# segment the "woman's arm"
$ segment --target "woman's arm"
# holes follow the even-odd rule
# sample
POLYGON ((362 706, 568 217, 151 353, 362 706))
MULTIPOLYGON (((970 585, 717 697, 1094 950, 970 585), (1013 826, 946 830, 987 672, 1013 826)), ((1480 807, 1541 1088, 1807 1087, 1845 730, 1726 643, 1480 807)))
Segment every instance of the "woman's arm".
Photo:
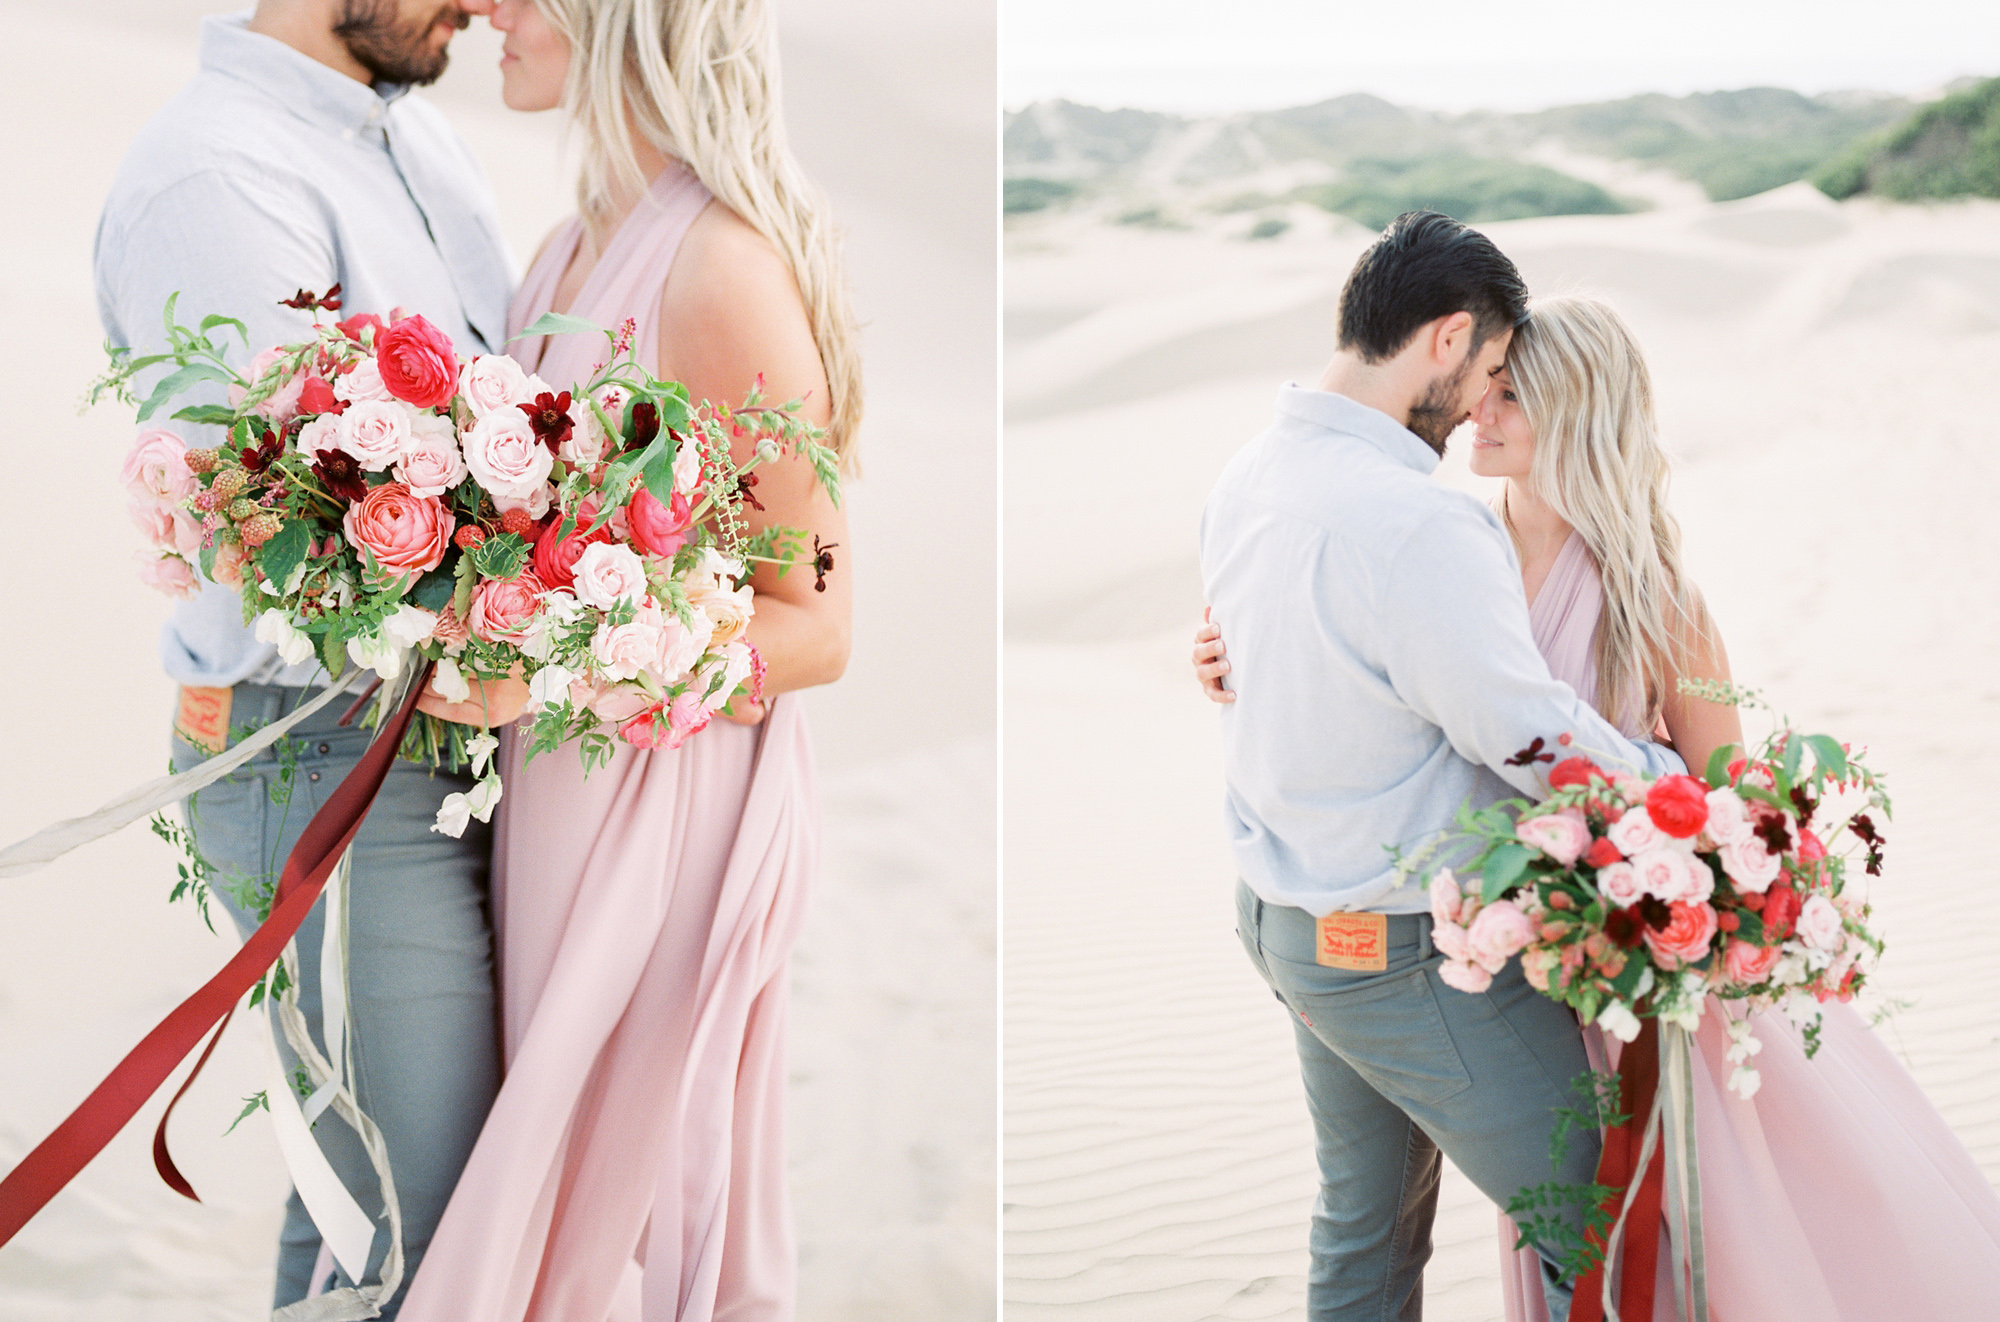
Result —
POLYGON ((1739 709, 1679 692, 1679 679, 1708 679, 1726 681, 1731 677, 1722 638, 1699 595, 1694 596, 1698 619, 1679 631, 1680 667, 1669 678, 1663 705, 1663 721, 1676 750, 1681 753, 1691 774, 1701 776, 1716 748, 1744 743, 1739 709))
MULTIPOLYGON (((739 405, 762 375, 765 399, 778 404, 803 397, 805 419, 823 427, 831 416, 829 393, 807 314, 789 267, 769 242, 722 204, 712 204, 701 214, 686 237, 662 296, 658 374, 685 383, 694 400, 739 405)), ((833 570, 821 581, 810 564, 796 566, 781 577, 774 566, 758 566, 750 579, 757 598, 748 637, 767 665, 764 692, 770 695, 832 682, 845 671, 851 641, 851 557, 846 518, 827 496, 804 458, 790 454, 757 469, 752 494, 764 508, 744 507, 752 533, 775 524, 803 530, 808 545, 833 546, 833 570)), ((752 456, 754 436, 734 441, 738 463, 752 456)))

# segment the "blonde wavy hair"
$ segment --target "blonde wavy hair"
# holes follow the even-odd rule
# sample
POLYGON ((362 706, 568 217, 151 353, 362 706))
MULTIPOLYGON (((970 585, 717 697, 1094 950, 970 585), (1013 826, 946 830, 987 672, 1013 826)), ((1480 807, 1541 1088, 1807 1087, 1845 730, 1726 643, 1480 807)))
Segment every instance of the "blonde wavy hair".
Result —
POLYGON ((858 334, 848 302, 838 237, 824 200, 789 150, 782 119, 776 29, 766 0, 534 0, 544 17, 569 43, 572 54, 562 101, 570 130, 582 142, 578 206, 586 219, 604 215, 617 193, 647 186, 633 147, 634 128, 655 149, 686 164, 713 195, 770 241, 788 263, 802 296, 830 392, 831 442, 849 468, 862 406, 858 334))
POLYGON ((1514 385, 1536 439, 1529 486, 1582 537, 1600 572, 1604 602, 1594 641, 1600 709, 1615 721, 1632 712, 1650 730, 1692 643, 1708 634, 1706 610, 1682 569, 1679 525, 1666 505, 1671 466, 1659 440, 1650 374, 1634 336, 1609 303, 1586 296, 1554 296, 1532 300, 1527 321, 1517 328, 1507 358, 1514 385))

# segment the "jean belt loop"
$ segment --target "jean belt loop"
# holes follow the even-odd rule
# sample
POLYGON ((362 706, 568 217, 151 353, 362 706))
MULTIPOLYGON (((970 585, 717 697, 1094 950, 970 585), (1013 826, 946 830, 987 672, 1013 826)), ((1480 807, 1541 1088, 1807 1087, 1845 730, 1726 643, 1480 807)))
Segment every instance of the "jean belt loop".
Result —
POLYGON ((1429 915, 1416 915, 1419 935, 1419 955, 1421 961, 1428 961, 1435 953, 1435 947, 1432 939, 1433 925, 1429 915))

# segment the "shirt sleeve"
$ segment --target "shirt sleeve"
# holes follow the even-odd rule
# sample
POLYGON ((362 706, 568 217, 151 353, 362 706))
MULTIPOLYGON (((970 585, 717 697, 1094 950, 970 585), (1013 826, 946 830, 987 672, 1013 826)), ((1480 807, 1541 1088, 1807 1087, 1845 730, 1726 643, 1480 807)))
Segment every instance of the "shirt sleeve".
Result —
MULTIPOLYGON (((117 216, 107 214, 97 236, 95 263, 100 314, 109 341, 145 356, 167 346, 162 314, 169 295, 179 294, 174 320, 193 328, 207 315, 222 314, 244 322, 248 344, 227 326, 212 333, 231 366, 241 369, 255 353, 273 345, 305 338, 312 327, 312 314, 279 305, 303 287, 321 293, 337 281, 337 256, 325 227, 317 223, 323 204, 305 189, 241 172, 217 169, 187 175, 117 216)), ((149 422, 176 430, 189 440, 214 431, 171 420, 170 412, 193 403, 226 403, 226 386, 208 381, 190 389, 149 422)), ((142 372, 133 387, 140 400, 173 367, 169 362, 142 372)))
POLYGON ((1661 744, 1628 740, 1565 684, 1554 678, 1532 639, 1519 574, 1499 532, 1475 508, 1448 506, 1407 540, 1393 555, 1376 607, 1382 624, 1382 658, 1390 683, 1411 709, 1440 728, 1460 756, 1486 766, 1529 797, 1545 797, 1544 764, 1516 767, 1507 760, 1540 738, 1546 751, 1566 756, 1557 739, 1569 733, 1577 752, 1614 767, 1626 766, 1651 777, 1685 770, 1679 757, 1661 744))

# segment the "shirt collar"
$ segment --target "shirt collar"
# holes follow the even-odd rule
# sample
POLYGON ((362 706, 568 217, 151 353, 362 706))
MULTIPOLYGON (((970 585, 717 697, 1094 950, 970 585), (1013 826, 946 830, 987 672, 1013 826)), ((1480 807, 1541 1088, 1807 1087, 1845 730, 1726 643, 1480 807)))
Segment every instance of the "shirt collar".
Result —
POLYGON ((1390 458, 1426 475, 1435 472, 1441 457, 1419 437, 1385 413, 1343 395, 1288 383, 1280 388, 1277 404, 1278 412, 1331 432, 1353 436, 1367 441, 1390 458))
POLYGON ((370 88, 278 40, 248 30, 250 12, 204 17, 201 28, 200 66, 256 87, 303 120, 353 132, 380 129, 392 103, 409 91, 408 85, 381 83, 370 88))

